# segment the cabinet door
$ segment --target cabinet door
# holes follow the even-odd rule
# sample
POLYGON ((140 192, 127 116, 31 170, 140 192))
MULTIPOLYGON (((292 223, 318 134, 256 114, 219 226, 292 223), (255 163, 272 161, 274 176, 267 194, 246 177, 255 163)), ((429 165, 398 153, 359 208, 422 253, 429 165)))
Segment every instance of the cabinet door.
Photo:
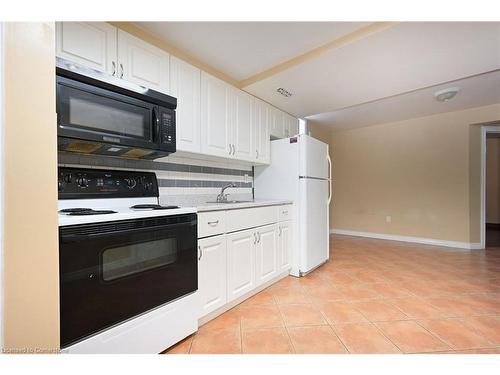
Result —
POLYGON ((202 152, 210 155, 229 157, 232 152, 230 149, 230 130, 229 101, 231 87, 224 82, 202 71, 201 76, 201 148, 202 152))
POLYGON ((278 274, 278 261, 277 257, 278 253, 278 235, 277 224, 267 226, 261 227, 256 229, 257 234, 256 255, 256 286, 260 285, 270 280, 278 274))
POLYGON ((289 133, 288 137, 292 137, 298 134, 299 130, 299 124, 298 119, 292 116, 290 116, 290 120, 288 129, 289 133))
POLYGON ((270 163, 270 146, 269 123, 269 106, 264 102, 258 99, 254 99, 253 114, 252 118, 253 128, 253 145, 255 149, 254 153, 255 153, 253 160, 262 163, 270 163))
POLYGON ((281 111, 276 108, 272 107, 270 107, 270 134, 275 137, 278 138, 283 138, 284 136, 284 130, 285 114, 281 111))
POLYGON ((252 138, 253 134, 252 119, 252 114, 253 100, 252 96, 240 90, 233 89, 234 100, 232 101, 233 105, 234 120, 232 124, 232 134, 233 154, 234 158, 248 161, 253 159, 253 145, 252 138))
POLYGON ((256 241, 255 230, 252 229, 233 233, 226 236, 227 240, 227 257, 228 261, 227 276, 227 296, 229 302, 239 297, 252 290, 255 285, 255 243, 256 241))
POLYGON ((176 112, 176 149, 182 151, 197 152, 201 152, 200 133, 200 94, 201 84, 200 82, 201 70, 171 55, 170 60, 170 75, 171 95, 177 98, 178 102, 176 112))
POLYGON ((164 51, 141 40, 119 29, 118 34, 118 76, 126 80, 152 89, 164 93, 168 93, 169 89, 169 54, 164 51))
POLYGON ((198 274, 199 272, 198 283, 198 291, 201 303, 201 308, 200 317, 209 313, 224 305, 227 301, 227 281, 226 276, 227 258, 226 239, 224 234, 219 236, 198 240, 199 251, 198 274))
POLYGON ((60 57, 99 71, 106 72, 112 75, 117 72, 117 29, 114 27, 104 22, 58 22, 56 25, 56 55, 60 57))
POLYGON ((292 228, 291 221, 285 221, 279 223, 278 234, 279 243, 278 250, 278 267, 279 271, 287 270, 291 267, 292 235, 292 228))

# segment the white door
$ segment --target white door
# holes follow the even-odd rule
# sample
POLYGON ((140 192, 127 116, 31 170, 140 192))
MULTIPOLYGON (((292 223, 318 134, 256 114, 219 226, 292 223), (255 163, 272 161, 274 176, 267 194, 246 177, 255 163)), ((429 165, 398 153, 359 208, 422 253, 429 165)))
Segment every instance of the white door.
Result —
POLYGON ((252 136, 253 138, 252 117, 252 96, 240 90, 234 89, 233 88, 232 93, 234 100, 232 101, 233 105, 234 121, 232 127, 232 137, 233 155, 236 159, 245 160, 252 160, 253 155, 252 136))
POLYGON ((264 102, 255 98, 254 101, 252 121, 253 125, 253 145, 255 149, 253 160, 262 163, 269 163, 270 161, 269 154, 270 156, 270 146, 269 123, 269 106, 264 102))
POLYGON ((291 221, 285 221, 279 223, 278 234, 278 243, 279 241, 278 250, 278 267, 279 271, 287 270, 291 268, 292 238, 292 230, 291 221))
POLYGON ((201 147, 202 153, 218 156, 229 157, 232 152, 232 148, 230 148, 230 130, 229 99, 230 86, 224 82, 202 71, 201 76, 201 147))
POLYGON ((112 75, 117 72, 117 29, 114 27, 104 22, 58 22, 56 25, 56 55, 60 57, 99 71, 106 72, 112 75))
POLYGON ((256 239, 255 230, 251 229, 226 235, 227 241, 227 259, 228 263, 227 272, 227 296, 229 302, 243 295, 253 289, 255 284, 255 247, 256 239))
POLYGON ((200 317, 209 313, 224 305, 227 301, 227 283, 226 276, 227 258, 226 239, 224 234, 219 236, 198 240, 199 252, 198 271, 199 275, 198 280, 198 292, 201 303, 200 317))
POLYGON ((327 260, 329 255, 329 239, 328 216, 328 192, 329 184, 328 180, 323 180, 311 178, 307 179, 300 179, 299 186, 299 203, 298 228, 300 228, 299 248, 300 258, 299 270, 302 272, 308 272, 321 264, 327 260))
POLYGON ((328 145, 314 138, 307 135, 299 135, 299 175, 309 177, 328 179, 329 177, 328 148, 328 145))
POLYGON ((270 280, 277 275, 278 269, 278 236, 277 225, 273 224, 255 229, 257 233, 256 256, 256 286, 260 285, 270 280))
POLYGON ((178 151, 201 152, 200 123, 200 108, 201 70, 173 56, 170 56, 170 83, 171 87, 170 94, 177 98, 176 121, 176 147, 178 151))
POLYGON ((137 38, 120 30, 118 32, 118 76, 128 81, 168 94, 169 90, 169 54, 164 51, 137 38))

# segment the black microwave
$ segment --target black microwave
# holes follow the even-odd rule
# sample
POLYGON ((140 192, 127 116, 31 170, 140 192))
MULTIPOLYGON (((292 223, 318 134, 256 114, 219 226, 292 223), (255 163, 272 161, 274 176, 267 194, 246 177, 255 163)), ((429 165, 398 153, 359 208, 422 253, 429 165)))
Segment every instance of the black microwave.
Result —
POLYGON ((60 151, 146 159, 154 159, 168 155, 176 151, 176 126, 175 111, 177 104, 176 98, 123 80, 58 58, 56 64, 56 103, 58 134, 58 147, 60 151))

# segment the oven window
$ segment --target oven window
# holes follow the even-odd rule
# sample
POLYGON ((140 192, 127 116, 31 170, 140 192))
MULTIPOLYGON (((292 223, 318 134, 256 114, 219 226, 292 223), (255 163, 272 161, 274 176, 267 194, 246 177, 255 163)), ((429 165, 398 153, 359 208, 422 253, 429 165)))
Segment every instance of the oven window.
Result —
POLYGON ((123 101, 72 88, 65 86, 61 86, 61 94, 67 104, 67 121, 73 126, 85 128, 96 131, 149 140, 151 138, 150 119, 151 113, 150 109, 123 101))
POLYGON ((119 278, 140 273, 145 271, 177 262, 178 252, 177 240, 174 238, 167 238, 158 240, 138 243, 106 249, 102 255, 102 276, 105 281, 110 281, 119 278))

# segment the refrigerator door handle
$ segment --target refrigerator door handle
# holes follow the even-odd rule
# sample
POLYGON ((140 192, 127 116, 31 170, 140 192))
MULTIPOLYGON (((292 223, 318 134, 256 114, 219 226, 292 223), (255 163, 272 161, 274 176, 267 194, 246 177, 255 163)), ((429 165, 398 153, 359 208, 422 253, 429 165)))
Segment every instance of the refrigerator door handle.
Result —
POLYGON ((330 204, 332 197, 332 170, 331 172, 332 167, 332 163, 329 154, 327 154, 327 159, 329 167, 328 174, 329 192, 328 200, 328 204, 330 204))

